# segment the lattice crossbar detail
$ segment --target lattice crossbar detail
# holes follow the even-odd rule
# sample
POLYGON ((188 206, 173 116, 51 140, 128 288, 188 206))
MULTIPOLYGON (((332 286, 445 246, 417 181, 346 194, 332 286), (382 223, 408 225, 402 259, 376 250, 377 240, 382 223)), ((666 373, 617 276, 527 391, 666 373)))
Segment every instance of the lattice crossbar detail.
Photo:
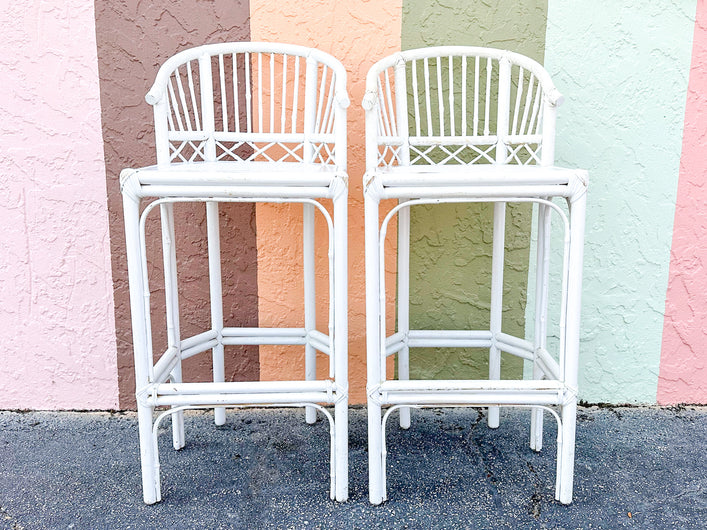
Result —
POLYGON ((170 151, 170 161, 189 162, 200 161, 205 159, 204 151, 205 145, 204 141, 196 143, 191 141, 183 141, 178 144, 171 142, 169 143, 170 151))
POLYGON ((331 165, 335 164, 335 143, 320 143, 313 145, 314 153, 314 163, 320 163, 326 165, 331 165))
POLYGON ((507 149, 506 164, 529 165, 541 164, 541 156, 542 144, 533 144, 523 143, 518 145, 506 144, 507 149))
POLYGON ((419 164, 440 165, 452 164, 453 165, 468 165, 480 163, 494 163, 495 159, 495 144, 487 145, 461 144, 463 145, 442 145, 420 146, 410 145, 410 163, 413 165, 419 164))
POLYGON ((402 160, 401 155, 402 149, 401 145, 396 146, 387 144, 379 145, 378 161, 378 165, 382 167, 390 167, 400 165, 402 164, 402 160))
POLYGON ((216 146, 217 154, 216 159, 219 161, 253 161, 276 162, 303 162, 303 150, 304 144, 301 142, 296 143, 278 142, 251 142, 247 141, 233 142, 217 141, 216 146))

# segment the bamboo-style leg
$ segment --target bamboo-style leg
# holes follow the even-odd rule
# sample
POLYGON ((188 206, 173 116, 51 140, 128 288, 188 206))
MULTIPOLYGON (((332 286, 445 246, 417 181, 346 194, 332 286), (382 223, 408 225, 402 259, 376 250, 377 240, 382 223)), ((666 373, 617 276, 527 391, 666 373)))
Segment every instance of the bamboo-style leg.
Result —
POLYGON ((141 462, 141 468, 143 491, 143 499, 146 504, 153 504, 161 500, 160 476, 156 444, 153 441, 153 435, 152 431, 153 421, 153 407, 143 405, 138 403, 138 417, 139 439, 141 462))
POLYGON ((563 504, 571 504, 572 500, 573 492, 574 460, 575 447, 576 413, 577 405, 576 398, 575 398, 561 407, 562 433, 562 443, 558 450, 558 474, 555 498, 563 504))
MULTIPOLYGON (((137 391, 149 384, 149 367, 151 346, 149 338, 150 318, 147 309, 149 305, 149 293, 148 286, 144 284, 142 246, 140 242, 139 213, 139 198, 134 194, 133 183, 129 180, 124 183, 123 196, 126 250, 128 269, 133 344, 137 391)), ((152 504, 161 500, 159 488, 159 473, 152 435, 152 418, 153 408, 139 403, 138 399, 139 440, 144 503, 152 504)))
MULTIPOLYGON (((303 259, 304 281, 304 323, 307 334, 316 329, 316 299, 315 276, 315 249, 314 206, 310 204, 303 204, 303 259)), ((305 346, 305 380, 311 381, 316 379, 316 349, 308 342, 305 346)), ((311 424, 316 421, 316 409, 312 407, 306 407, 305 417, 307 423, 311 424)))
POLYGON ((385 493, 382 489, 382 475, 385 471, 382 467, 382 449, 381 436, 382 432, 381 417, 381 408, 377 393, 378 385, 382 382, 384 375, 380 373, 381 357, 385 353, 380 351, 380 314, 379 305, 380 291, 378 206, 379 202, 377 197, 371 196, 367 189, 365 200, 365 259, 366 293, 366 342, 367 346, 368 438, 369 484, 369 499, 372 504, 379 504, 384 501, 385 493))
POLYGON ((574 464, 577 398, 576 392, 578 379, 579 325, 580 321, 583 254, 586 196, 583 189, 576 196, 571 198, 570 209, 570 226, 569 271, 567 287, 567 310, 564 358, 564 383, 573 394, 567 396, 561 412, 562 420, 562 446, 560 454, 558 499, 563 504, 572 503, 574 464))
MULTIPOLYGON (((493 247, 492 252, 492 276, 490 322, 490 330, 494 338, 489 353, 489 380, 499 380, 501 369, 501 352, 495 344, 495 336, 502 331, 503 270, 504 266, 505 222, 506 206, 504 202, 494 202, 494 209, 493 247)), ((488 409, 488 427, 493 428, 499 427, 499 407, 491 405, 488 409)))
MULTIPOLYGON (((538 210, 537 227, 538 231, 537 246, 535 320, 534 343, 535 349, 547 347, 547 322, 549 279, 551 209, 542 204, 538 204, 538 210)), ((542 450, 543 436, 543 409, 534 407, 531 412, 530 443, 531 449, 538 451, 542 450)), ((534 358, 533 369, 533 379, 539 379, 543 378, 543 373, 534 358)))
MULTIPOLYGON (((163 256, 165 289, 165 301, 168 343, 168 347, 180 348, 179 311, 177 280, 176 249, 174 222, 173 204, 160 204, 160 213, 162 233, 163 256)), ((182 449, 185 444, 183 411, 179 410, 171 415, 173 445, 174 449, 182 449)), ((182 364, 180 358, 170 374, 171 382, 182 383, 182 364)))
MULTIPOLYGON (((178 450, 183 448, 185 444, 184 417, 183 410, 179 410, 171 414, 172 430, 172 440, 174 449, 178 450)), ((181 360, 170 374, 170 380, 175 383, 179 383, 183 382, 181 360)))
MULTIPOLYGON (((218 344, 212 348, 213 376, 214 382, 225 382, 224 347, 221 340, 223 329, 223 311, 220 238, 218 204, 217 202, 206 202, 208 249, 208 254, 212 329, 217 332, 218 344)), ((216 425, 223 425, 225 421, 225 407, 215 407, 214 412, 214 421, 216 425)))
MULTIPOLYGON (((409 275, 410 243, 410 208, 402 208, 398 215, 398 268, 397 272, 398 278, 398 321, 397 326, 398 332, 403 332, 406 341, 410 329, 409 317, 410 280, 409 275)), ((406 344, 398 354, 398 380, 409 380, 409 348, 406 344)), ((400 416, 399 420, 401 428, 406 429, 410 428, 410 407, 400 407, 399 412, 400 416)))
POLYGON ((336 440, 336 500, 341 502, 348 500, 348 304, 347 295, 348 291, 347 216, 347 191, 345 183, 342 179, 339 183, 341 188, 334 198, 334 270, 330 272, 334 277, 334 291, 331 295, 330 303, 334 303, 334 349, 331 353, 334 357, 334 373, 337 390, 337 398, 335 406, 336 440))

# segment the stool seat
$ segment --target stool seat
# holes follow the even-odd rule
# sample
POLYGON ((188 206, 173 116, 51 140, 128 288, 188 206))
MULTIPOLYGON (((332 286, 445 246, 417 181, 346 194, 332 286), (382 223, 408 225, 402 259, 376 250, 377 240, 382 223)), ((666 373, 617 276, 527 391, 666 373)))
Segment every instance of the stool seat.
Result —
POLYGON ((588 175, 585 170, 564 168, 555 166, 527 166, 496 164, 481 164, 472 166, 462 165, 430 166, 392 166, 377 168, 366 176, 367 181, 374 178, 382 188, 379 192, 382 198, 437 197, 451 197, 468 193, 482 193, 484 187, 492 188, 484 193, 496 196, 518 196, 535 197, 544 195, 555 196, 570 196, 576 187, 586 186, 588 175))
POLYGON ((204 162, 170 164, 164 167, 154 165, 141 168, 124 170, 122 179, 135 178, 140 186, 145 186, 143 196, 155 196, 154 192, 161 188, 149 188, 149 186, 165 186, 164 191, 169 186, 225 186, 246 187, 250 186, 298 188, 303 187, 330 187, 334 184, 336 175, 341 173, 335 166, 329 165, 310 163, 233 161, 204 162))

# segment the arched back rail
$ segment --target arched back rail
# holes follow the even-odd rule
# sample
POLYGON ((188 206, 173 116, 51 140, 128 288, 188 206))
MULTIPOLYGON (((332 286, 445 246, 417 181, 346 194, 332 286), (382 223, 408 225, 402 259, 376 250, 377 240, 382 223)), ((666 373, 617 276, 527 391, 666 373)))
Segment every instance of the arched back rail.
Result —
POLYGON ((346 89, 346 72, 339 62, 329 55, 318 50, 292 45, 246 42, 208 45, 178 53, 163 64, 145 100, 154 107, 158 165, 185 162, 245 161, 254 162, 293 162, 346 167, 345 138, 345 109, 349 104, 346 89))
POLYGON ((367 126, 367 170, 382 166, 469 164, 485 164, 552 165, 554 156, 555 107, 563 100, 544 68, 536 61, 512 52, 488 48, 449 46, 406 51, 391 56, 376 63, 369 72, 364 107, 376 111, 367 126))

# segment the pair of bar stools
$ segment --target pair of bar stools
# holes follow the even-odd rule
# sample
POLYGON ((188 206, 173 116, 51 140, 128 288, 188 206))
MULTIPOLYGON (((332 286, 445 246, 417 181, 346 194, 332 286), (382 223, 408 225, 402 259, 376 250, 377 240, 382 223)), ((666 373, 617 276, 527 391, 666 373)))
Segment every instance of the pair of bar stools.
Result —
MULTIPOLYGON (((347 238, 346 110, 349 104, 344 66, 330 55, 300 46, 253 42, 206 45, 181 52, 164 63, 145 99, 154 107, 157 165, 121 173, 132 320, 144 499, 147 504, 161 500, 157 440, 160 420, 171 415, 174 448, 184 447, 184 409, 215 408, 215 422, 223 425, 227 406, 305 406, 307 422, 315 422, 317 410, 329 420, 331 437, 331 497, 343 502, 348 496, 347 238), (295 328, 229 327, 224 323, 218 205, 225 202, 302 203, 303 209, 304 327, 295 328), (181 337, 173 205, 184 202, 205 203, 210 294, 211 328, 195 336, 181 337), (304 345, 305 380, 224 382, 224 345, 304 345), (167 349, 155 360, 152 343, 145 227, 147 215, 158 206, 161 221, 167 336, 167 349), (316 329, 314 216, 319 212, 328 226, 329 334, 316 329), (183 383, 181 361, 210 349, 213 356, 213 383, 183 383), (316 379, 316 351, 330 356, 328 379, 316 379), (141 209, 141 198, 154 199, 141 209)), ((488 406, 488 427, 499 425, 499 406, 531 407, 530 448, 541 450, 543 411, 550 411, 558 423, 556 498, 564 504, 572 500, 582 258, 587 172, 554 167, 555 109, 562 99, 545 70, 533 60, 508 51, 473 47, 440 47, 401 52, 376 63, 369 72, 363 104, 366 112, 365 241, 369 487, 372 504, 386 500, 385 422, 392 411, 399 410, 401 428, 410 426, 410 407, 488 406), (476 202, 493 203, 493 229, 489 323, 482 329, 410 329, 410 210, 412 206, 476 202), (534 270, 532 332, 521 338, 504 332, 502 325, 506 203, 532 203, 535 237, 529 245, 536 261, 534 270), (409 349, 423 347, 488 349, 489 380, 409 380, 409 349), (393 217, 397 216, 397 330, 390 335, 386 327, 384 244, 393 217), (532 379, 501 380, 501 352, 530 361, 532 379), (564 228, 563 251, 552 253, 550 231, 552 216, 564 228), (386 357, 397 354, 398 380, 386 379, 386 357), (398 199, 380 222, 379 207, 383 199, 398 199), (560 273, 550 273, 551 255, 559 255, 560 273), (549 323, 548 308, 557 305, 557 322, 549 323)))

